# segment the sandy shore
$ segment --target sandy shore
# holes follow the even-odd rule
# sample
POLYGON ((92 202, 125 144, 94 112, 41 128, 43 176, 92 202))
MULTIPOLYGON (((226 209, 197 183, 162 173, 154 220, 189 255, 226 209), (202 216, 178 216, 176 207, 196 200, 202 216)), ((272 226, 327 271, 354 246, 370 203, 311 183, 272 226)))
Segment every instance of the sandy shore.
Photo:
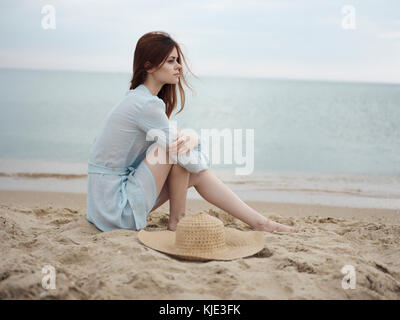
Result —
MULTIPOLYGON (((215 261, 205 262, 183 261, 145 247, 137 240, 137 231, 119 230, 103 233, 85 220, 86 194, 21 191, 0 191, 0 237, 2 258, 0 262, 0 299, 7 299, 340 299, 400 299, 400 210, 350 208, 314 205, 254 202, 246 201, 252 207, 273 220, 302 228, 302 232, 295 234, 275 234, 265 233, 265 249, 255 256, 226 262, 215 261), (42 268, 47 265, 54 266, 56 273, 56 289, 42 289, 42 268), (342 289, 342 279, 346 276, 340 272, 345 265, 354 266, 356 289, 342 289)), ((208 203, 201 200, 188 200, 188 214, 204 210, 218 217, 228 226, 245 230, 249 227, 208 203)), ((168 202, 148 216, 148 227, 165 227, 168 219, 168 202)))

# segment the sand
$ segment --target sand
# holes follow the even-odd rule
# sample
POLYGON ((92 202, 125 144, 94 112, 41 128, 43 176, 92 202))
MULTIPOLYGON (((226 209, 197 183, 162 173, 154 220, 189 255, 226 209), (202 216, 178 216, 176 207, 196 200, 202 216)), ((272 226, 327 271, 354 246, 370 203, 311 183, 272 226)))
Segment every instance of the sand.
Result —
MULTIPOLYGON (((101 232, 85 219, 86 194, 24 191, 0 191, 0 242, 1 250, 0 273, 0 299, 235 299, 400 299, 400 210, 368 209, 289 204, 280 203, 246 202, 267 217, 279 222, 300 227, 302 231, 296 234, 264 233, 265 248, 256 255, 231 261, 219 261, 199 262, 181 260, 145 247, 137 240, 137 231, 123 230, 101 232), (42 285, 44 274, 41 269, 48 265, 55 267, 56 289, 44 289, 42 285), (349 264, 354 270, 354 288, 344 289, 341 282, 345 276, 340 270, 349 264)), ((188 199, 188 215, 203 210, 223 220, 225 225, 248 231, 248 226, 205 201, 188 199)), ((168 220, 168 202, 148 216, 148 228, 165 228, 168 220)))

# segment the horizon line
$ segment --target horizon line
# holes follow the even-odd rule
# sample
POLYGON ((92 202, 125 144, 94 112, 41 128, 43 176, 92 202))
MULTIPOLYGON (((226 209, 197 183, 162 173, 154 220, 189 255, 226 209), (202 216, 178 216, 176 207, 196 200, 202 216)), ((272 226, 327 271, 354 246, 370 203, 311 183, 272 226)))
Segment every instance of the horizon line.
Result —
MULTIPOLYGON (((222 74, 218 75, 202 74, 193 78, 197 78, 201 77, 218 78, 245 79, 273 80, 284 81, 294 81, 317 82, 332 82, 336 83, 373 84, 400 85, 400 82, 375 81, 365 80, 367 81, 357 80, 334 79, 308 78, 300 78, 292 77, 294 78, 284 77, 271 77, 249 76, 227 75, 222 74)), ((16 67, 12 67, 0 66, 0 70, 6 70, 29 71, 37 71, 60 72, 101 73, 118 74, 131 74, 131 72, 117 71, 94 70, 72 69, 52 69, 36 68, 16 67)), ((190 78, 192 76, 189 74, 190 78)))

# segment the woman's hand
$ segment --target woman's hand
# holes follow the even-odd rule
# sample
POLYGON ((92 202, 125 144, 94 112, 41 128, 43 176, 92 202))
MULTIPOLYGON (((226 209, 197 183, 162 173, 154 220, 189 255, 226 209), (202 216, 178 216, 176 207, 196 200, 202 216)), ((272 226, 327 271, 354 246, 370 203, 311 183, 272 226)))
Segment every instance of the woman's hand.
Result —
POLYGON ((178 134, 175 138, 173 143, 169 145, 168 150, 168 152, 175 154, 177 153, 179 155, 183 154, 191 150, 197 146, 198 144, 198 138, 197 134, 193 131, 186 132, 180 129, 177 129, 178 133, 178 134))

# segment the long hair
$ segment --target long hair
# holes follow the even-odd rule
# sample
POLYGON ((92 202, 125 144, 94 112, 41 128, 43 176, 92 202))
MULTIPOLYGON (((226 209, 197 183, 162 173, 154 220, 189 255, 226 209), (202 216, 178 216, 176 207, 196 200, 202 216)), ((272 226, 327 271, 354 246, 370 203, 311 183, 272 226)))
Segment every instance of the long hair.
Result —
MULTIPOLYGON (((188 66, 179 45, 168 33, 161 31, 155 31, 144 34, 138 41, 135 49, 133 63, 133 75, 130 84, 130 90, 134 89, 145 81, 147 76, 147 71, 155 66, 158 70, 169 56, 175 46, 178 53, 177 61, 183 68, 183 64, 180 62, 183 60, 187 69, 196 77, 191 71, 188 66)), ((177 98, 176 84, 164 84, 157 96, 164 101, 166 107, 165 111, 168 119, 176 107, 178 102, 177 98)), ((183 110, 185 102, 185 93, 181 83, 182 80, 187 87, 193 90, 187 82, 182 71, 179 78, 178 87, 180 95, 181 109, 176 113, 179 113, 183 110)))

